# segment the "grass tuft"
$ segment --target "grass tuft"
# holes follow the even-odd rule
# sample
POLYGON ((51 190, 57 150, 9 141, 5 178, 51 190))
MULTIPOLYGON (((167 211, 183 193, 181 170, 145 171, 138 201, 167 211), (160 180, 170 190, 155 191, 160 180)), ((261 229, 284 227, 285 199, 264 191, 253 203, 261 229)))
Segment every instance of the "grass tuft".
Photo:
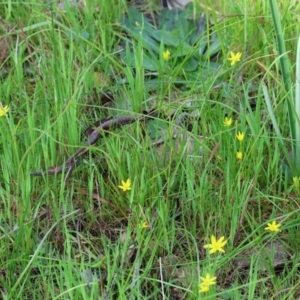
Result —
POLYGON ((298 280, 299 216, 298 140, 299 48, 297 14, 300 6, 296 2, 274 1, 230 1, 225 5, 220 1, 203 1, 192 6, 192 15, 201 18, 203 11, 208 17, 198 27, 204 32, 198 41, 190 25, 198 23, 188 16, 175 21, 188 29, 187 40, 177 38, 184 33, 182 27, 173 29, 170 22, 159 32, 151 26, 156 13, 162 14, 159 1, 148 1, 142 5, 136 1, 81 1, 74 6, 55 1, 14 2, 7 0, 0 3, 0 186, 0 294, 3 299, 263 299, 298 299, 300 292, 298 280), (148 118, 102 131, 97 143, 90 145, 80 164, 67 179, 67 169, 56 175, 29 176, 31 171, 48 170, 65 163, 87 140, 86 129, 94 130, 96 120, 148 114, 148 118), (133 7, 151 19, 137 30, 132 20, 124 25, 125 15, 142 16, 128 7, 133 7), (212 236, 226 240, 223 250, 211 254, 204 246, 212 243, 212 236), (215 284, 199 287, 207 276, 216 278, 215 284), (232 52, 242 54, 240 60, 231 65, 232 52), (281 225, 278 231, 265 230, 274 222, 281 225), (118 186, 130 179, 130 184, 125 191, 118 186))

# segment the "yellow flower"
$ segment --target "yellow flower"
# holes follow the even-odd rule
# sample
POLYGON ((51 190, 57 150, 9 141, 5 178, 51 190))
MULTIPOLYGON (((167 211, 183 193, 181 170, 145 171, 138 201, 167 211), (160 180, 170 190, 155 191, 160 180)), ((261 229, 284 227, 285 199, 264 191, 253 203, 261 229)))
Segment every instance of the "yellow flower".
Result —
POLYGON ((149 226, 148 222, 144 221, 146 222, 143 222, 138 226, 143 229, 149 228, 149 226))
POLYGON ((9 107, 7 105, 3 107, 0 103, 0 117, 5 116, 6 116, 9 110, 9 107))
POLYGON ((238 151, 236 155, 237 159, 242 160, 243 156, 242 152, 240 151, 238 151))
POLYGON ((207 244, 203 246, 205 247, 203 248, 208 249, 206 248, 211 249, 208 254, 212 254, 218 251, 221 252, 225 253, 224 249, 223 248, 227 242, 228 241, 224 241, 224 236, 223 236, 218 240, 216 240, 216 238, 213 234, 211 237, 211 244, 207 244))
POLYGON ((216 283, 216 277, 211 277, 211 275, 207 273, 205 277, 200 277, 201 281, 201 282, 199 286, 202 286, 200 285, 205 286, 210 287, 211 285, 215 285, 216 283))
POLYGON ((215 285, 216 283, 216 277, 211 277, 210 274, 207 273, 205 277, 200 277, 201 281, 201 283, 199 285, 199 290, 200 294, 202 292, 208 292, 211 285, 215 285))
POLYGON ((170 58, 171 53, 169 52, 171 51, 167 50, 163 52, 163 57, 165 61, 168 61, 170 58))
POLYGON ((241 59, 242 54, 241 52, 237 52, 235 55, 234 52, 231 51, 230 53, 231 57, 227 59, 230 61, 231 61, 231 65, 232 67, 235 63, 240 61, 241 59))
POLYGON ((267 223, 268 226, 266 227, 265 228, 266 231, 276 232, 280 231, 279 227, 282 225, 279 223, 277 225, 276 221, 271 222, 273 223, 267 223))
POLYGON ((118 187, 124 191, 124 192, 128 190, 131 190, 131 183, 130 179, 126 179, 128 180, 125 182, 122 180, 121 182, 122 184, 118 186, 118 187))
POLYGON ((204 293, 209 291, 209 286, 206 285, 202 283, 200 283, 199 286, 199 292, 202 293, 200 292, 204 293))
POLYGON ((241 143, 244 139, 244 133, 239 132, 236 134, 236 137, 241 143))
POLYGON ((223 121, 224 126, 228 127, 231 126, 232 122, 232 118, 225 117, 224 123, 223 121))

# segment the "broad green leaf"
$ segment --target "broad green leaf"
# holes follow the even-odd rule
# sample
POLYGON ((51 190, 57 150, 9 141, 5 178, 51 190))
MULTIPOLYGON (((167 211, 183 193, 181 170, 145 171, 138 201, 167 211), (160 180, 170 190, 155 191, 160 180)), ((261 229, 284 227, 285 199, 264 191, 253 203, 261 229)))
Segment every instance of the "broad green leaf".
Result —
POLYGON ((194 49, 191 46, 184 42, 182 42, 176 47, 170 47, 171 57, 180 57, 185 56, 189 54, 193 53, 194 49))
POLYGON ((138 41, 138 42, 143 43, 143 47, 147 49, 156 52, 154 53, 159 53, 159 47, 160 47, 158 42, 148 35, 145 31, 136 29, 132 30, 125 28, 128 33, 138 41))
MULTIPOLYGON (((126 47, 126 51, 121 52, 121 56, 122 58, 126 63, 128 65, 132 67, 136 67, 136 62, 134 53, 130 48, 129 43, 127 40, 126 47)), ((145 54, 143 57, 143 66, 146 70, 153 71, 157 71, 159 67, 159 65, 158 60, 145 54)))
POLYGON ((156 119, 147 122, 147 131, 150 137, 150 138, 157 139, 161 137, 162 137, 162 130, 166 130, 168 129, 168 125, 166 122, 166 121, 160 119, 156 119))
POLYGON ((217 34, 213 34, 210 44, 209 44, 207 49, 205 55, 206 58, 210 58, 212 56, 216 54, 221 50, 221 46, 220 41, 218 38, 217 34))
POLYGON ((148 31, 146 32, 150 32, 155 29, 148 21, 141 12, 133 8, 129 8, 127 12, 127 19, 125 16, 124 20, 128 20, 127 26, 133 27, 130 29, 138 27, 139 28, 148 31))
POLYGON ((157 30, 153 31, 152 34, 151 34, 153 38, 159 41, 162 41, 165 45, 169 46, 173 46, 176 47, 180 44, 180 40, 177 35, 175 35, 170 32, 163 30, 157 30))
POLYGON ((186 61, 184 62, 183 67, 184 70, 190 72, 195 71, 198 67, 198 63, 196 59, 192 57, 190 58, 186 61))
POLYGON ((174 29, 176 22, 178 19, 180 15, 181 11, 180 9, 173 9, 171 10, 167 9, 163 9, 161 12, 160 17, 158 23, 158 28, 160 29, 164 28, 166 31, 170 31, 173 29, 174 29))

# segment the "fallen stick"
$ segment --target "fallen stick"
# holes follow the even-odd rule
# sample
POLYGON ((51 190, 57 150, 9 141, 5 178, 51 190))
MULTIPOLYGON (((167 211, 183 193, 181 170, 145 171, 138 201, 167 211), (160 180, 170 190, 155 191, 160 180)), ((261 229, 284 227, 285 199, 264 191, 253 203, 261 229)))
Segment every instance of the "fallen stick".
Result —
POLYGON ((152 112, 148 113, 146 112, 145 114, 132 116, 134 115, 115 117, 117 118, 106 118, 96 122, 98 126, 93 125, 86 131, 90 132, 88 138, 83 147, 79 148, 76 152, 67 159, 65 163, 57 167, 46 170, 36 171, 31 172, 29 176, 34 176, 53 175, 60 174, 64 171, 66 174, 66 181, 75 169, 77 167, 81 164, 83 156, 88 152, 90 146, 95 144, 102 136, 104 132, 108 130, 112 127, 118 125, 116 126, 124 125, 128 124, 151 117, 157 114, 152 112))

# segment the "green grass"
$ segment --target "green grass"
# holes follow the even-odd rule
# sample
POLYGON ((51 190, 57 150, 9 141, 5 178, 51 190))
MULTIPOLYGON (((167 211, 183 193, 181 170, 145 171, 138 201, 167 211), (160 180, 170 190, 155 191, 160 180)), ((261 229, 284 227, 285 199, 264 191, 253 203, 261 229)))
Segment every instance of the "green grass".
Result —
MULTIPOLYGON (((225 8, 219 5, 217 12, 209 10, 215 1, 207 1, 207 11, 217 23, 215 27, 221 43, 221 51, 216 61, 222 65, 218 72, 207 76, 197 71, 190 80, 176 60, 165 62, 162 58, 156 76, 156 90, 150 90, 148 71, 143 68, 144 45, 137 41, 133 44, 136 70, 122 61, 120 54, 123 34, 120 24, 126 5, 125 1, 96 1, 86 0, 86 7, 81 10, 66 8, 65 12, 36 0, 28 2, 3 1, 0 5, 0 102, 10 108, 8 115, 0 117, 0 208, 0 291, 2 299, 168 299, 177 295, 178 299, 297 299, 300 293, 298 263, 299 235, 299 190, 282 170, 283 163, 287 163, 282 145, 291 151, 289 119, 285 101, 287 94, 281 73, 275 33, 268 1, 229 1, 225 8), (142 121, 112 129, 89 151, 83 162, 65 182, 65 175, 30 177, 29 172, 60 165, 82 145, 86 138, 83 133, 87 126, 104 117, 137 114, 154 107, 160 115, 147 123, 142 121), (202 247, 210 242, 211 235, 228 240, 224 254, 210 254, 202 247), (267 86, 273 112, 281 131, 281 138, 275 133, 265 100, 263 85, 267 86), (218 278, 208 293, 199 293, 200 277, 207 273, 218 278), (113 107, 102 105, 101 94, 108 91, 114 95, 113 107), (272 234, 263 229, 273 220, 282 224, 280 232, 272 234), (230 51, 243 53, 242 60, 231 67, 228 59, 230 51), (155 147, 149 133, 162 135, 165 144, 155 147), (118 187, 126 179, 131 178, 132 190, 124 192, 118 187), (274 268, 274 258, 279 252, 283 255, 280 268, 274 268), (234 119, 231 127, 225 127, 223 123, 226 116, 234 119), (235 137, 239 131, 246 133, 244 141, 240 142, 235 137), (236 151, 242 151, 243 159, 238 161, 236 151), (142 222, 148 222, 149 228, 141 228, 142 222), (248 266, 239 268, 244 261, 248 266)), ((296 50, 300 26, 297 20, 299 5, 296 1, 278 1, 285 43, 291 63, 290 76, 295 84, 296 50)), ((146 10, 158 8, 158 3, 149 2, 146 10)))

